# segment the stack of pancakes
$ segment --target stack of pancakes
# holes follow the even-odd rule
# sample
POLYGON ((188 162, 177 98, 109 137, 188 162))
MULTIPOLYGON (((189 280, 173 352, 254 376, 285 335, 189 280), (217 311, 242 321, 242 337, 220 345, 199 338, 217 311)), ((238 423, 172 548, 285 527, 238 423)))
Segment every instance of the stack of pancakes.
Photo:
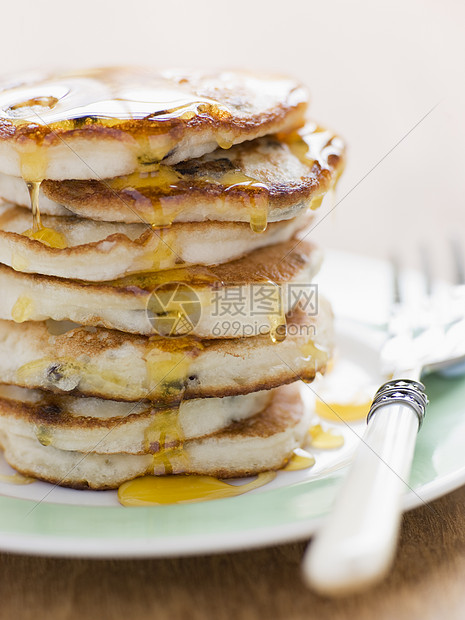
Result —
POLYGON ((55 483, 80 488, 115 488, 128 479, 147 474, 184 473, 234 477, 282 467, 306 438, 310 414, 303 404, 297 380, 309 381, 324 370, 332 349, 332 310, 311 284, 322 260, 320 252, 305 236, 314 213, 343 170, 343 142, 331 132, 305 120, 307 92, 292 79, 227 72, 211 74, 126 68, 109 68, 64 75, 28 76, 0 87, 0 287, 0 442, 8 462, 20 472, 55 483))

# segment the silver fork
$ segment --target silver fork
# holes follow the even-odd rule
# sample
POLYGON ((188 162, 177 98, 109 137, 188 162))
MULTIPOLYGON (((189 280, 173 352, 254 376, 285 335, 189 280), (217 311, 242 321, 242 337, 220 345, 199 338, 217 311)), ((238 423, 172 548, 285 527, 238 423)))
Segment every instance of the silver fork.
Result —
POLYGON ((427 402, 424 386, 419 380, 422 374, 454 367, 465 360, 465 279, 457 244, 453 249, 456 270, 456 285, 450 287, 445 295, 434 294, 428 255, 424 250, 422 262, 427 296, 414 306, 404 302, 397 261, 393 261, 394 299, 386 342, 381 353, 382 364, 387 376, 392 375, 392 379, 380 387, 375 396, 367 418, 367 428, 332 510, 304 556, 303 573, 306 582, 320 592, 327 595, 337 595, 357 591, 381 579, 389 569, 395 553, 402 511, 402 496, 407 488, 417 433, 424 419, 427 402))

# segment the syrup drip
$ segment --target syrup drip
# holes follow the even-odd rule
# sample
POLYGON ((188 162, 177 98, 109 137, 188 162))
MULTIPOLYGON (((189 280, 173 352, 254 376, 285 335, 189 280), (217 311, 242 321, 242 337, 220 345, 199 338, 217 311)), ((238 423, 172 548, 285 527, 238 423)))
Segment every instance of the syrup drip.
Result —
POLYGON ((160 387, 163 393, 163 402, 179 402, 182 398, 185 388, 185 383, 189 374, 192 358, 196 347, 202 347, 201 343, 186 344, 184 348, 179 339, 175 339, 170 348, 170 343, 164 343, 162 338, 154 337, 149 340, 145 354, 147 378, 149 384, 152 390, 156 385, 160 387), (165 350, 159 351, 164 348, 165 350))
POLYGON ((63 249, 67 247, 67 242, 65 236, 52 228, 44 227, 41 222, 41 218, 39 204, 39 196, 41 181, 28 181, 26 183, 29 193, 31 203, 32 215, 32 228, 27 230, 22 234, 33 240, 39 241, 49 247, 63 249))
POLYGON ((306 469, 312 467, 315 463, 315 458, 311 454, 300 448, 296 448, 293 455, 287 464, 283 469, 285 471, 293 471, 306 469))
MULTIPOLYGON (((26 150, 20 153, 21 169, 22 175, 26 183, 30 199, 32 214, 32 227, 24 232, 23 234, 31 239, 36 240, 50 247, 54 248, 63 249, 67 247, 67 242, 65 236, 52 228, 44 227, 41 222, 39 199, 41 182, 46 176, 47 162, 44 152, 38 146, 30 145, 26 150)), ((21 271, 21 264, 25 265, 25 261, 20 258, 14 262, 14 267, 21 271)))
MULTIPOLYGON (((159 475, 161 474, 168 475, 181 472, 186 470, 188 466, 188 457, 183 445, 184 444, 174 447, 166 447, 167 443, 162 445, 166 446, 162 447, 159 452, 153 454, 153 471, 154 475, 159 475)), ((163 441, 163 436, 161 436, 161 441, 163 441)))
POLYGON ((5 474, 0 474, 0 483, 4 483, 16 485, 27 485, 36 482, 36 479, 29 477, 23 475, 18 473, 9 475, 5 474))
POLYGON ((37 439, 41 445, 46 446, 47 446, 51 445, 52 441, 52 439, 50 431, 47 427, 39 426, 36 430, 36 435, 37 439))
POLYGON ((148 250, 144 258, 151 263, 151 270, 158 271, 163 270, 172 263, 172 257, 175 252, 172 248, 176 245, 176 236, 172 231, 164 229, 154 230, 154 232, 156 245, 154 249, 148 250))
POLYGON ((42 228, 41 221, 39 205, 39 193, 40 189, 41 181, 33 181, 29 182, 26 182, 30 198, 32 213, 32 234, 36 233, 42 228))
POLYGON ((276 472, 260 473, 253 481, 237 486, 210 476, 183 475, 169 476, 146 476, 129 481, 120 486, 118 493, 118 499, 123 506, 148 506, 153 505, 197 502, 237 496, 265 485, 272 481, 276 476, 276 472))
POLYGON ((258 233, 264 232, 267 227, 269 204, 269 190, 266 185, 251 177, 246 175, 239 171, 232 171, 223 175, 219 183, 224 186, 226 192, 233 190, 241 190, 246 193, 245 199, 249 206, 250 222, 250 226, 253 232, 258 233))
POLYGON ((332 430, 325 431, 320 424, 312 426, 309 430, 310 440, 310 444, 313 448, 326 450, 329 449, 335 449, 341 447, 344 443, 344 437, 341 435, 334 434, 332 430))
POLYGON ((227 150, 231 148, 233 144, 233 141, 226 139, 228 138, 222 137, 218 137, 217 139, 217 143, 220 148, 227 150))
POLYGON ((300 352, 303 359, 309 362, 313 362, 316 371, 322 366, 326 365, 328 362, 329 356, 328 352, 318 347, 312 339, 310 339, 300 346, 300 352))
POLYGON ((32 316, 34 308, 34 304, 33 299, 24 295, 20 295, 14 305, 11 311, 11 316, 13 320, 17 323, 21 323, 26 321, 32 316))
POLYGON ((184 448, 184 434, 179 418, 179 407, 184 395, 187 380, 189 376, 192 360, 203 347, 202 343, 193 339, 171 339, 155 337, 149 340, 145 357, 148 382, 150 386, 159 386, 162 393, 157 402, 171 402, 177 405, 173 408, 155 413, 152 421, 145 432, 145 451, 153 455, 153 473, 159 473, 170 474, 174 471, 184 471, 189 463, 184 448))
POLYGON ((273 343, 276 343, 284 341, 287 335, 287 322, 283 300, 282 290, 280 286, 272 281, 266 282, 274 286, 273 306, 272 311, 269 316, 270 326, 270 337, 273 343))
POLYGON ((29 264, 25 257, 15 252, 15 253, 12 254, 12 268, 16 270, 17 271, 24 271, 28 268, 29 264))

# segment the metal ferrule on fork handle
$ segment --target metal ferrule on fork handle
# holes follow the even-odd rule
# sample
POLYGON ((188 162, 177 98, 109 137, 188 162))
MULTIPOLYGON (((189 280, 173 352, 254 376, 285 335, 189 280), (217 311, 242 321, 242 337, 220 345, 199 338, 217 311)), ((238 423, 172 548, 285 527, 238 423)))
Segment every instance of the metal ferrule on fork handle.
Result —
POLYGON ((414 410, 418 417, 420 429, 424 419, 428 400, 425 391, 425 386, 419 382, 407 379, 396 379, 383 384, 376 393, 374 399, 367 417, 367 424, 375 412, 385 405, 396 403, 408 405, 414 410))

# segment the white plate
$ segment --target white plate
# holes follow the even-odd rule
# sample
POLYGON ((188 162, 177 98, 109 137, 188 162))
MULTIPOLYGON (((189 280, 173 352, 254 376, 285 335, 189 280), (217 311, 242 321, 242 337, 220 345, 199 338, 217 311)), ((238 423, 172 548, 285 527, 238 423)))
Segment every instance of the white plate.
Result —
MULTIPOLYGON (((0 549, 20 553, 101 557, 165 557, 243 549, 308 538, 328 512, 337 492, 341 478, 352 456, 364 423, 350 424, 324 423, 345 436, 343 448, 331 451, 312 450, 317 462, 312 469, 290 472, 279 472, 277 478, 266 486, 238 497, 191 504, 137 508, 124 508, 117 503, 116 492, 78 491, 60 488, 41 482, 23 486, 0 483, 0 549)), ((348 254, 332 252, 328 256, 319 281, 321 290, 332 302, 337 316, 349 318, 337 322, 339 355, 357 364, 375 385, 381 381, 377 368, 377 351, 382 338, 380 327, 386 320, 390 293, 389 269, 386 263, 348 254)), ((433 377, 426 382, 431 404, 418 439, 410 482, 403 506, 408 509, 430 501, 465 483, 465 380, 433 377)), ((3 461, 0 465, 0 473, 13 473, 3 461)), ((410 275, 411 290, 418 286, 418 279, 410 275)))

